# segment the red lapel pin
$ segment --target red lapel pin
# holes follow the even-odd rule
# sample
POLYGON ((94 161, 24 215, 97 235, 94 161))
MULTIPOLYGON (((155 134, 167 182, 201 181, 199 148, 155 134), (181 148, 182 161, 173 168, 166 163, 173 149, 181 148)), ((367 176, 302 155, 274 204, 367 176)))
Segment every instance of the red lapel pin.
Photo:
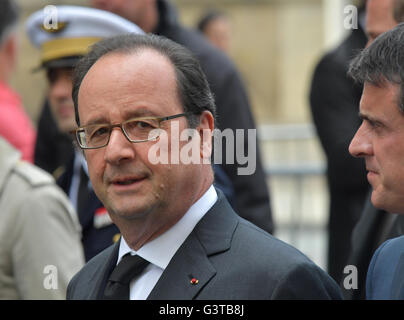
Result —
POLYGON ((197 285, 199 281, 198 279, 194 278, 193 277, 190 281, 191 284, 193 285, 197 285))

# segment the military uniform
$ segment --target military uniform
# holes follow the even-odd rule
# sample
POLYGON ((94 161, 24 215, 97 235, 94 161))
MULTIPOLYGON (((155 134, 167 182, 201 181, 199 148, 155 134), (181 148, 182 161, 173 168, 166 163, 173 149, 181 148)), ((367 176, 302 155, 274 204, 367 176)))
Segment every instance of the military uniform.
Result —
POLYGON ((84 260, 80 236, 80 226, 75 212, 64 193, 56 186, 54 180, 49 174, 26 162, 20 161, 20 154, 4 140, 0 137, 0 282, 0 299, 64 299, 68 282, 72 277, 84 264, 84 260), (56 271, 52 282, 46 283, 46 277, 51 275, 50 270, 56 271))

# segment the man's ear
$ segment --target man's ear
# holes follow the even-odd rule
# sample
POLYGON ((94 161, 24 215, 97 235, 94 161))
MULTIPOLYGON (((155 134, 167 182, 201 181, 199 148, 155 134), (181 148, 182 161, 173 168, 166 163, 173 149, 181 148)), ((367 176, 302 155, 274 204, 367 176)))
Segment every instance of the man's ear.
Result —
POLYGON ((200 152, 201 158, 210 160, 212 153, 213 136, 214 124, 214 117, 210 111, 204 111, 200 116, 200 121, 197 130, 200 137, 201 144, 200 147, 200 152))

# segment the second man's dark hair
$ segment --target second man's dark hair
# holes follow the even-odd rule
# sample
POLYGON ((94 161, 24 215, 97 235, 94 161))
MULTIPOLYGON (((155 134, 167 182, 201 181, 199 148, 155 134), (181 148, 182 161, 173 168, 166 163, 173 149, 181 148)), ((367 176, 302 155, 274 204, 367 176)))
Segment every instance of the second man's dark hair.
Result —
POLYGON ((404 89, 404 23, 401 23, 393 29, 386 32, 376 38, 369 47, 364 49, 351 61, 348 72, 348 75, 358 83, 364 84, 366 82, 378 86, 384 86, 389 83, 400 85, 400 92, 397 98, 399 108, 404 114, 404 99, 403 95, 404 89))

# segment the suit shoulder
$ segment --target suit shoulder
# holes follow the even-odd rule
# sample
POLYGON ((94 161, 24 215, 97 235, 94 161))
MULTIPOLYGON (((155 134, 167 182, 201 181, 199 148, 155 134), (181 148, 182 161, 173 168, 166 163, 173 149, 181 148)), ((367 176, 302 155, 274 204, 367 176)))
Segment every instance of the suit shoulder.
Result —
POLYGON ((241 219, 234 233, 232 244, 231 262, 234 264, 237 259, 237 264, 243 273, 251 273, 252 261, 253 263, 254 275, 250 276, 257 281, 266 282, 267 286, 263 293, 269 294, 271 299, 341 299, 341 294, 338 286, 329 275, 305 255, 296 248, 278 239, 247 221, 241 219))
POLYGON ((69 283, 67 290, 67 300, 78 300, 95 299, 95 297, 91 297, 91 290, 98 282, 103 275, 102 270, 108 266, 106 265, 110 259, 113 252, 117 244, 115 243, 98 254, 88 261, 80 271, 76 273, 69 283))
POLYGON ((376 264, 381 263, 388 261, 387 265, 393 266, 404 252, 404 235, 399 237, 395 238, 385 241, 375 252, 372 258, 371 265, 373 268, 376 264))
POLYGON ((373 256, 369 265, 366 281, 366 295, 367 299, 389 299, 391 288, 394 284, 393 279, 396 269, 400 267, 400 258, 404 252, 404 236, 403 236, 385 241, 376 251, 373 256))
POLYGON ((234 236, 234 241, 245 241, 245 250, 253 254, 259 255, 263 258, 271 258, 273 264, 279 264, 280 268, 284 269, 284 265, 301 264, 299 263, 307 264, 305 263, 313 264, 313 262, 304 254, 296 248, 289 244, 275 237, 242 218, 240 218, 240 222, 234 236), (276 256, 276 260, 272 258, 276 256))
POLYGON ((378 249, 383 250, 384 253, 390 253, 395 252, 400 253, 398 254, 404 253, 404 236, 401 236, 385 241, 384 244, 378 249))

